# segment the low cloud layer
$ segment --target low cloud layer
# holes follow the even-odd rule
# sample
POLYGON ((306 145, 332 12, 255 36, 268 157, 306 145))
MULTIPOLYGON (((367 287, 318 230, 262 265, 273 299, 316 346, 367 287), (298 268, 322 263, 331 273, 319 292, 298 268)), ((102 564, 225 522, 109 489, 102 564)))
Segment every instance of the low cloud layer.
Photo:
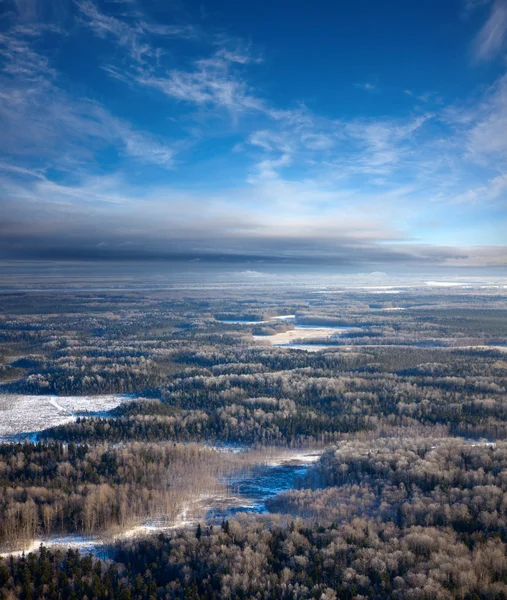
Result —
MULTIPOLYGON (((461 267, 506 266, 507 192, 507 76, 501 66, 488 85, 476 85, 460 99, 437 90, 411 90, 401 81, 397 92, 407 106, 395 114, 333 114, 301 102, 284 103, 255 83, 263 69, 275 68, 276 56, 242 39, 199 20, 193 12, 172 8, 159 20, 142 3, 83 0, 48 7, 37 0, 7 2, 0 38, 2 53, 0 65, 0 258, 59 260, 156 260, 288 263, 307 265, 432 265, 461 267), (68 62, 70 57, 89 50, 89 55, 81 65, 68 62)), ((468 15, 478 23, 463 56, 473 55, 469 69, 498 60, 504 51, 507 28, 507 6, 504 0, 467 4, 468 15)), ((374 81, 354 79, 346 93, 364 94, 370 104, 387 92, 379 77, 374 81)), ((463 26, 457 12, 456 27, 463 26)))

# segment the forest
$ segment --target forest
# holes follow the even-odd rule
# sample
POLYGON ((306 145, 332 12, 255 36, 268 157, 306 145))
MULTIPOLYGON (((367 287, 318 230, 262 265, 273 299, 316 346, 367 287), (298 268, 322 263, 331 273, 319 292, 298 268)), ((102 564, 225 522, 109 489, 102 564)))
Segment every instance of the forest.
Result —
POLYGON ((402 288, 395 293, 363 290, 317 293, 305 287, 195 288, 106 292, 72 291, 4 292, 0 294, 0 598, 41 599, 275 598, 496 600, 507 597, 507 296, 503 288, 402 288), (250 508, 236 482, 263 476, 275 464, 282 474, 297 468, 297 477, 250 508), (22 399, 44 400, 52 419, 28 426, 22 399), (64 536, 95 539, 100 550, 53 543, 64 536), (118 395, 115 409, 98 410, 93 403, 106 395, 118 395))

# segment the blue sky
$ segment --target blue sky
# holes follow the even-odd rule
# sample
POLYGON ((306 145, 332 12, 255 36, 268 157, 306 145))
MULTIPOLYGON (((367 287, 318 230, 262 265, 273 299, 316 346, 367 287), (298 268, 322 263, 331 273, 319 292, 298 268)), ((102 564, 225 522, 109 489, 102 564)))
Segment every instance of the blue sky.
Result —
POLYGON ((507 255, 507 0, 412 0, 319 2, 274 0, 186 2, 182 0, 0 0, 0 256, 7 258, 126 260, 147 259, 276 261, 376 269, 380 266, 506 267, 507 255))

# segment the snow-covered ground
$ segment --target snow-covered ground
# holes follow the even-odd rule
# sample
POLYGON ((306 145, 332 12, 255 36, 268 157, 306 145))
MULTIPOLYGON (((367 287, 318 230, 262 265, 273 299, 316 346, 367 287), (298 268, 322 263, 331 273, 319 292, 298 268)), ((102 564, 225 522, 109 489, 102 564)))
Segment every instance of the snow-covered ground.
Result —
POLYGON ((266 466, 281 466, 285 465, 298 466, 304 466, 312 464, 318 461, 322 455, 323 451, 321 450, 301 450, 299 451, 286 451, 278 455, 274 455, 273 457, 268 459, 265 463, 266 466))
POLYGON ((229 488, 222 492, 197 494, 183 503, 176 517, 172 521, 161 515, 130 526, 121 531, 110 532, 100 536, 78 535, 54 536, 28 541, 23 547, 10 552, 0 553, 3 557, 36 551, 42 542, 45 546, 57 549, 76 548, 85 553, 90 552, 100 557, 107 557, 109 548, 116 542, 139 539, 161 532, 195 526, 206 519, 220 519, 242 512, 266 513, 265 500, 294 487, 297 478, 303 476, 311 464, 320 458, 323 450, 293 450, 273 449, 273 453, 264 458, 259 457, 259 464, 251 465, 242 472, 226 478, 229 488))
POLYGON ((0 441, 24 434, 29 435, 39 431, 75 420, 78 415, 92 414, 109 411, 128 400, 128 396, 120 395, 78 396, 59 396, 43 395, 39 396, 8 394, 0 394, 0 441))
POLYGON ((268 342, 274 346, 291 344, 293 342, 304 342, 304 340, 315 339, 327 339, 342 334, 348 329, 346 328, 311 326, 296 326, 296 329, 290 330, 272 335, 266 336, 262 336, 256 335, 252 336, 255 340, 268 342))
POLYGON ((59 536, 56 535, 49 538, 40 538, 28 541, 25 545, 21 545, 18 550, 0 553, 0 557, 5 558, 11 556, 15 557, 20 556, 24 553, 34 552, 38 550, 41 544, 56 549, 66 550, 69 548, 78 549, 85 554, 88 552, 97 553, 98 548, 103 544, 99 538, 82 535, 70 534, 59 536))

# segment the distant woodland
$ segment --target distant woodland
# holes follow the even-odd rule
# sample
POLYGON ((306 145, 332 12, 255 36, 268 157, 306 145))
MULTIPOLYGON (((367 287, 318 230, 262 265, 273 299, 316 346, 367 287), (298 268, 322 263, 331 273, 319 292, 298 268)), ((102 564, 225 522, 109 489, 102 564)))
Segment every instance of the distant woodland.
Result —
MULTIPOLYGON (((130 394, 129 400, 105 415, 78 415, 63 425, 47 428, 30 440, 24 431, 0 443, 0 552, 8 553, 57 534, 112 535, 154 518, 169 524, 177 522, 188 505, 202 498, 227 496, 227 477, 261 463, 271 452, 315 448, 324 454, 292 489, 267 500, 268 513, 213 520, 198 512, 198 522, 171 532, 110 544, 107 558, 45 547, 21 556, 0 557, 0 599, 251 599, 292 599, 507 600, 507 299, 503 291, 407 290, 394 295, 380 293, 312 294, 304 289, 190 291, 98 293, 81 292, 0 294, 0 418, 13 394, 80 396, 130 394), (319 352, 273 346, 262 339, 301 325, 346 328, 319 352), (278 315, 295 315, 295 319, 275 321, 278 315), (231 447, 245 452, 221 451, 231 447)), ((330 341, 314 338, 306 342, 309 347, 330 341)))

